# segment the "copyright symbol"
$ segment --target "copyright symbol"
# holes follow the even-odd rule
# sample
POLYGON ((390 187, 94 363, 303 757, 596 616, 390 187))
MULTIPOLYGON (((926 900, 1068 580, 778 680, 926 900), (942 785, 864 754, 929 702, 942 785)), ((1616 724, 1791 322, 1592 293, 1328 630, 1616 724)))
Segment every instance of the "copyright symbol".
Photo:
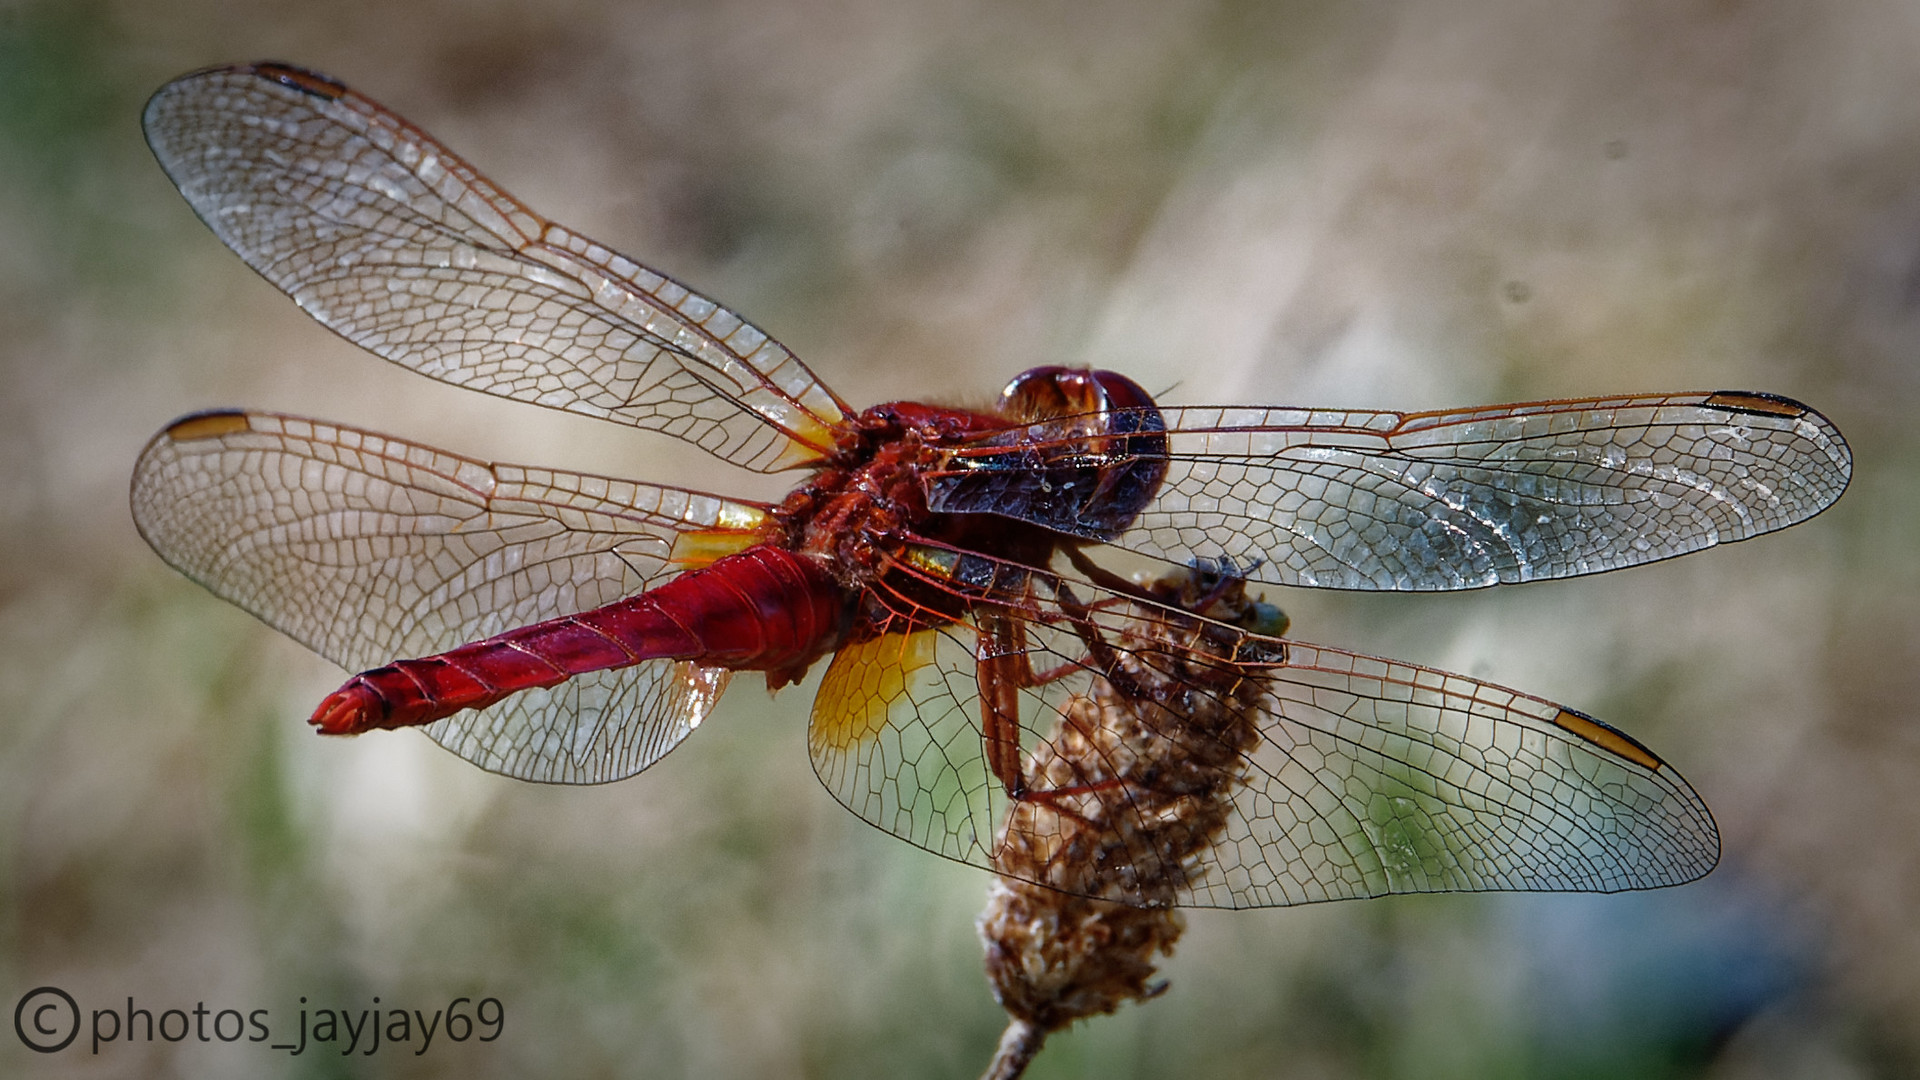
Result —
POLYGON ((16 1006, 14 1021, 15 1031, 21 1042, 34 1051, 45 1053, 57 1053, 75 1041, 80 1025, 80 1011, 74 998, 59 987, 44 986, 27 992, 16 1006), (63 1007, 68 1019, 63 1027, 60 1018, 63 1007))

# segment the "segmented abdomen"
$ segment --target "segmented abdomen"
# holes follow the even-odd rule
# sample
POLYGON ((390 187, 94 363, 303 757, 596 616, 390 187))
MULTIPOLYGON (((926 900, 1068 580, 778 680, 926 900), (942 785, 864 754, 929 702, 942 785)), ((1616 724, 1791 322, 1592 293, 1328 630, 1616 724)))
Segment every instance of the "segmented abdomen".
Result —
POLYGON ((654 589, 593 610, 525 626, 433 656, 401 660, 355 676, 321 703, 310 722, 329 735, 426 724, 466 709, 481 709, 519 691, 555 685, 579 674, 661 659, 694 661, 704 666, 741 670, 798 670, 836 646, 843 630, 845 605, 838 587, 813 559, 764 544, 685 573, 654 589))

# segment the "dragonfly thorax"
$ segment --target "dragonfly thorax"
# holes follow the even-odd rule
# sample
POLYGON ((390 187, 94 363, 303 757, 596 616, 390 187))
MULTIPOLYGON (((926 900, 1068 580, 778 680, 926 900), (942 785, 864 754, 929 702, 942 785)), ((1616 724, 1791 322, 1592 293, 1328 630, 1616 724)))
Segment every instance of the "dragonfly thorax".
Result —
MULTIPOLYGON (((948 447, 965 444, 1006 426, 1005 421, 992 414, 909 402, 898 402, 869 407, 854 422, 858 435, 831 462, 793 492, 774 510, 791 548, 825 558, 834 576, 852 591, 865 588, 879 574, 891 551, 916 539, 955 540, 959 532, 974 532, 928 506, 927 487, 948 447)), ((1007 533, 1022 534, 1034 531, 1018 524, 1007 533)), ((1022 552, 1034 545, 1022 542, 1022 552)))

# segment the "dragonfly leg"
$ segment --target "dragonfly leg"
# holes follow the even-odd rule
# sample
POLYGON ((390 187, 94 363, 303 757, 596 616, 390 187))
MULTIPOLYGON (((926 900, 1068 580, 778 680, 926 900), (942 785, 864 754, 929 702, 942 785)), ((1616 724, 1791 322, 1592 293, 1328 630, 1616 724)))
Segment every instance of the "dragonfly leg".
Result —
POLYGON ((1020 691, 1032 669, 1026 657, 1024 633, 1018 621, 993 611, 977 612, 976 674, 982 713, 982 736, 987 764, 1012 799, 1024 798, 1028 791, 1021 760, 1020 691))
MULTIPOLYGON (((1058 800, 1115 788, 1120 781, 1112 779, 1041 789, 1033 787, 1025 774, 1021 742, 1020 690, 1047 684, 1089 668, 1088 664, 1070 660, 1042 671, 1033 669, 1023 621, 991 610, 975 611, 977 629, 976 670, 982 714, 982 734, 987 764, 1011 799, 1045 803, 1059 812, 1079 817, 1058 800)), ((1061 608, 1088 649, 1094 672, 1101 672, 1125 692, 1138 691, 1131 680, 1121 677, 1116 655, 1087 617, 1093 606, 1078 603, 1062 585, 1057 585, 1061 608)))
POLYGON ((1099 565, 1083 551, 1080 544, 1062 544, 1061 549, 1068 561, 1094 584, 1119 596, 1156 603, 1157 599, 1148 589, 1099 565))
POLYGON ((1122 779, 1115 777, 1098 781, 1046 789, 1028 789, 1012 797, 1022 802, 1044 806, 1058 815, 1072 819, 1084 826, 1095 828, 1096 824, 1092 819, 1076 810, 1067 800, 1119 789, 1126 783, 1122 779))

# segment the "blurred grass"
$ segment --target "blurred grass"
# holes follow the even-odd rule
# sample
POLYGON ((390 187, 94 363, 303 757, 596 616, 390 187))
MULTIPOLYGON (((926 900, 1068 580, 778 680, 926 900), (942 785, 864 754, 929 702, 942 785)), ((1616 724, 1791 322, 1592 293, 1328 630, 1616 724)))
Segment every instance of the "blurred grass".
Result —
POLYGON ((1592 710, 1654 745, 1698 786, 1723 826, 1727 863, 1703 884, 1636 897, 1419 897, 1261 914, 1194 913, 1165 997, 1057 1038, 1032 1076, 1872 1076, 1920 1072, 1920 811, 1913 701, 1920 696, 1920 444, 1911 421, 1920 389, 1920 16, 1900 0, 1702 4, 1363 3, 1042 5, 463 3, 11 2, 0 7, 0 972, 15 991, 54 982, 88 1003, 297 1009, 296 1000, 431 1009, 461 994, 506 1002, 502 1041, 353 1059, 184 1042, 39 1058, 0 1038, 0 1070, 43 1076, 974 1076, 999 1029, 971 931, 984 880, 878 834, 839 809, 807 773, 802 686, 771 701, 743 678, 705 731, 640 779, 602 789, 542 789, 482 775, 413 736, 321 742, 299 720, 339 674, 173 575, 133 535, 123 489, 141 441, 178 412, 231 403, 305 411, 487 455, 768 495, 785 481, 725 480, 664 441, 443 389, 365 357, 313 326, 209 238, 148 158, 136 124, 146 94, 173 75, 215 62, 273 56, 328 70, 397 107, 538 207, 719 296, 786 341, 850 400, 979 401, 1034 363, 1121 367, 1167 399, 1416 407, 1629 390, 1744 387, 1796 395, 1827 411, 1855 445, 1858 477, 1839 509, 1792 533, 1624 575, 1459 597, 1280 596, 1302 637, 1473 673, 1592 710))

